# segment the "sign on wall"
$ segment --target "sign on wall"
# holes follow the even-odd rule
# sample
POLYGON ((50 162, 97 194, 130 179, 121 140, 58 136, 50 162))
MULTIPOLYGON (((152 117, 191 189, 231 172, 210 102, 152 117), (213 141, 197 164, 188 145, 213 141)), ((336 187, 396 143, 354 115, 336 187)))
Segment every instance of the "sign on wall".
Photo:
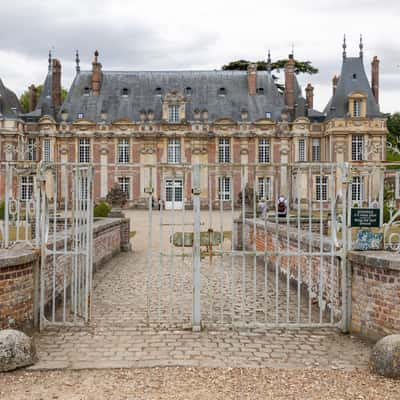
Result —
POLYGON ((380 210, 376 208, 351 208, 351 227, 380 227, 380 210))

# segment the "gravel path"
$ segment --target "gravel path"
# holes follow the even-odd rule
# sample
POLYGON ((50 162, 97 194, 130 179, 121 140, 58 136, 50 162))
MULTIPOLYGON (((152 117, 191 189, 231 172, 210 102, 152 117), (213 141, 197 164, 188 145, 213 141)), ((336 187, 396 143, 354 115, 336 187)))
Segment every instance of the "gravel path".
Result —
POLYGON ((169 368, 151 368, 153 369, 60 371, 48 372, 21 372, 0 375, 0 399, 37 400, 57 399, 74 400, 167 399, 198 399, 204 400, 255 399, 326 400, 396 400, 400 398, 400 382, 373 376, 364 370, 355 370, 351 372, 308 369, 296 370, 254 369, 221 369, 169 368))

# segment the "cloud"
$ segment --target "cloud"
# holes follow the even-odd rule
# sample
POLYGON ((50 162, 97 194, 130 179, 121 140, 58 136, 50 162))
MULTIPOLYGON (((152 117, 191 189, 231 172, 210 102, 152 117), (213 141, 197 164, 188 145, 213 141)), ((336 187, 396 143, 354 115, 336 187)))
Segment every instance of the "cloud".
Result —
POLYGON ((63 67, 63 85, 69 87, 74 75, 74 55, 77 48, 80 52, 82 69, 90 68, 94 50, 98 48, 104 69, 136 70, 185 69, 217 69, 232 60, 242 58, 257 60, 265 58, 269 47, 275 59, 286 57, 294 44, 296 58, 310 60, 320 71, 319 75, 299 77, 303 87, 309 80, 316 88, 315 101, 319 109, 323 109, 330 96, 332 75, 340 72, 342 34, 347 33, 349 55, 358 55, 359 33, 364 35, 366 68, 369 75, 369 61, 375 53, 381 58, 382 106, 387 111, 393 111, 397 106, 393 96, 386 97, 385 93, 400 89, 399 70, 400 58, 397 54, 398 20, 400 7, 397 1, 385 0, 384 6, 379 6, 372 0, 361 0, 350 2, 343 0, 327 1, 296 0, 277 2, 255 0, 249 4, 239 0, 203 0, 199 3, 179 0, 112 0, 54 0, 50 1, 36 0, 2 0, 2 34, 0 38, 0 56, 3 61, 0 67, 0 76, 9 87, 20 93, 31 83, 42 83, 47 71, 47 51, 52 47, 54 55, 61 59, 63 67))

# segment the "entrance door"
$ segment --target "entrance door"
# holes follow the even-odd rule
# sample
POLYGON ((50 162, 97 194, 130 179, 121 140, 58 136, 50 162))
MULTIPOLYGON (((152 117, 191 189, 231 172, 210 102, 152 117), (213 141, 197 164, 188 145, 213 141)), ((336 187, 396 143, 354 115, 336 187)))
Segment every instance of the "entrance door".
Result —
POLYGON ((183 179, 167 179, 165 182, 165 209, 169 210, 174 209, 183 209, 183 179))

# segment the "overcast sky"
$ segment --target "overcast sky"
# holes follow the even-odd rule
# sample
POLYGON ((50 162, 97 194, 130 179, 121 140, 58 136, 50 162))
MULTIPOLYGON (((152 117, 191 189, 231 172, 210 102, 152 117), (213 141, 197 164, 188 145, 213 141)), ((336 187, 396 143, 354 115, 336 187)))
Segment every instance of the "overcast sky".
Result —
POLYGON ((47 55, 49 47, 62 64, 63 86, 69 88, 75 73, 74 58, 75 49, 79 49, 82 69, 89 69, 94 50, 98 48, 104 69, 113 70, 210 69, 219 69, 224 64, 236 59, 263 60, 270 47, 273 60, 286 57, 294 44, 295 59, 310 60, 321 71, 315 76, 304 75, 299 78, 303 87, 310 81, 315 87, 315 108, 323 109, 331 95, 331 77, 340 71, 343 33, 347 34, 348 56, 358 56, 359 34, 363 33, 365 68, 370 78, 370 61, 375 54, 381 59, 381 110, 385 112, 400 111, 400 0, 273 0, 225 0, 204 0, 196 1, 166 0, 0 0, 1 10, 0 59, 0 77, 7 86, 19 94, 32 83, 39 84, 43 82, 47 69, 47 55))

